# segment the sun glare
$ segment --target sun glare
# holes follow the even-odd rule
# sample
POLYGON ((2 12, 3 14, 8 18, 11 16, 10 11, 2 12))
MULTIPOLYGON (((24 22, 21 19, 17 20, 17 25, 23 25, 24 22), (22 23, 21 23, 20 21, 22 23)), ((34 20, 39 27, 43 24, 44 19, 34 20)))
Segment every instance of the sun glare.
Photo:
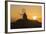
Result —
POLYGON ((33 20, 37 20, 37 16, 33 16, 33 20))

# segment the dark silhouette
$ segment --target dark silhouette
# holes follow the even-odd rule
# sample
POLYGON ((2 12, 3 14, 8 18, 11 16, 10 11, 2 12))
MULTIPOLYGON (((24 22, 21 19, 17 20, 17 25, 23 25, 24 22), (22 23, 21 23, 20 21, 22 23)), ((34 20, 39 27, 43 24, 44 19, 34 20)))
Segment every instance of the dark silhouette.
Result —
POLYGON ((41 27, 41 23, 36 20, 31 20, 27 19, 26 13, 23 14, 23 19, 20 19, 13 23, 11 23, 11 29, 22 28, 37 28, 41 27))

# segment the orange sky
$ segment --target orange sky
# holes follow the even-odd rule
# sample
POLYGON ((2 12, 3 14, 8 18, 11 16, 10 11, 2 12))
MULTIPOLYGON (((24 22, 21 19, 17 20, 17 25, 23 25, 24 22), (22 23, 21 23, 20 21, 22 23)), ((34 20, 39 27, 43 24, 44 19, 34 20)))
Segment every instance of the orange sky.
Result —
POLYGON ((22 15, 20 14, 23 14, 22 10, 24 7, 25 11, 26 15, 27 13, 27 18, 31 20, 34 20, 35 19, 41 22, 42 18, 42 12, 41 8, 43 7, 39 6, 33 6, 32 4, 32 6, 20 5, 11 5, 10 10, 11 17, 12 21, 16 21, 18 19, 22 18, 22 15))

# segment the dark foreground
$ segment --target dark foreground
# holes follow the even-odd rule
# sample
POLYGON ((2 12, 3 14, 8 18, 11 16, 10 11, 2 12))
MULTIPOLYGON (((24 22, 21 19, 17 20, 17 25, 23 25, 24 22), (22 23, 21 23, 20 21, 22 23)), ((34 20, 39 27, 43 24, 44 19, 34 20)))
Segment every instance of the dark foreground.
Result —
POLYGON ((20 20, 15 21, 17 22, 11 23, 11 29, 22 28, 40 28, 41 27, 41 23, 36 20, 26 20, 18 19, 20 20))

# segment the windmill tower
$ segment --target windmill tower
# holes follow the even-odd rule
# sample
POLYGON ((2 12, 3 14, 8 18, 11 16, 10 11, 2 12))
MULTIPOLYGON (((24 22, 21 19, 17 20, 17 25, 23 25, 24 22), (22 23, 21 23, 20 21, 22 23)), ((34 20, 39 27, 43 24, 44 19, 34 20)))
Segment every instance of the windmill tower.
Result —
POLYGON ((26 11, 23 7, 22 11, 23 15, 23 19, 27 19, 26 11))

